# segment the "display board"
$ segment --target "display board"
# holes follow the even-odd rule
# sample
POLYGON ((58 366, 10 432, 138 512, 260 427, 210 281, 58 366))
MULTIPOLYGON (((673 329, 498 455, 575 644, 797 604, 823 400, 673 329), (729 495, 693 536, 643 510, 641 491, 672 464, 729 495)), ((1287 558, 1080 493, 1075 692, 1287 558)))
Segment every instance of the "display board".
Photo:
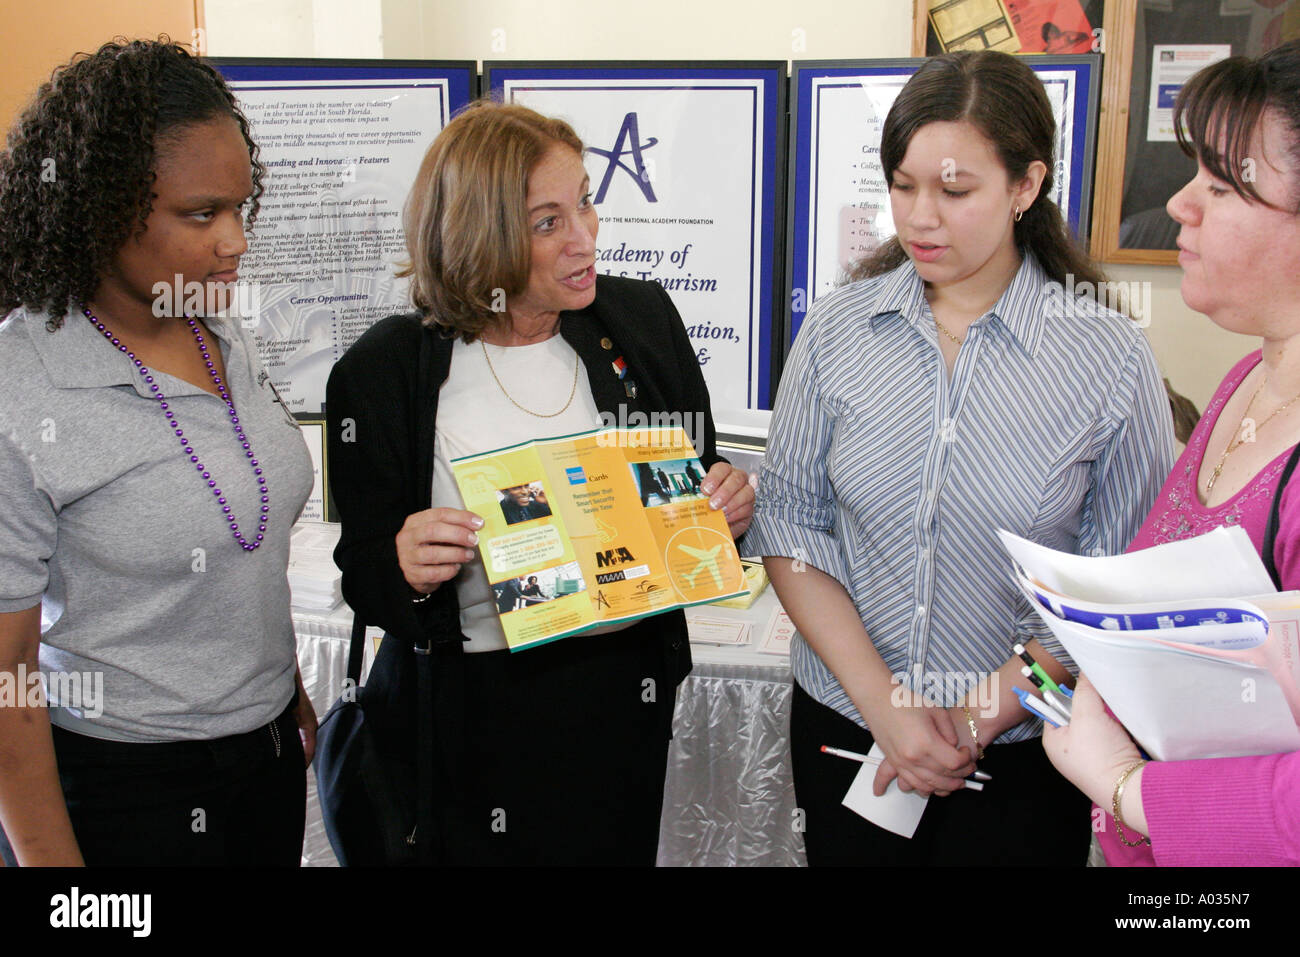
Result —
POLYGON ((1300 0, 1107 0, 1106 96, 1098 174, 1097 228, 1094 232, 1093 255, 1110 262, 1176 264, 1178 224, 1167 215, 1166 204, 1196 173, 1196 163, 1177 146, 1171 112, 1179 90, 1195 72, 1231 55, 1258 57, 1282 43, 1300 36, 1300 0))
POLYGON ((401 211, 425 152, 455 111, 468 102, 477 84, 472 62, 214 59, 239 99, 266 170, 261 209, 240 267, 239 302, 245 325, 254 332, 263 363, 287 407, 300 417, 320 415, 329 370, 350 344, 379 319, 408 309, 407 281, 394 278, 397 265, 405 256, 401 211))
MULTIPOLYGON (((925 60, 915 59, 795 62, 794 66, 790 150, 792 170, 787 232, 787 344, 792 343, 804 316, 816 298, 843 282, 849 264, 863 257, 895 233, 879 151, 885 117, 902 87, 925 60)), ((1058 126, 1055 181, 1051 197, 1060 207, 1075 235, 1086 241, 1091 200, 1100 56, 1036 56, 1029 62, 1046 89, 1058 126)))
POLYGON ((667 290, 683 319, 706 380, 714 409, 770 408, 781 341, 773 333, 778 309, 780 216, 784 163, 785 63, 572 63, 485 63, 485 83, 497 96, 570 121, 587 147, 586 163, 600 220, 596 268, 599 273, 657 281, 667 290))

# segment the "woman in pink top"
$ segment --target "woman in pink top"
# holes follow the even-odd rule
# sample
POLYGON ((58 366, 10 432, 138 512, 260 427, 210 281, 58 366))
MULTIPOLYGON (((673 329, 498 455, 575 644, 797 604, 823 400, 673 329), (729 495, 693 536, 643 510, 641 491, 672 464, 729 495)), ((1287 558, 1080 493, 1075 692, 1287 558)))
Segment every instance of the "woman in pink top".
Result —
MULTIPOLYGON (((1198 72, 1180 93, 1174 115, 1181 145, 1198 163, 1197 176, 1168 202, 1168 213, 1182 226, 1178 239, 1184 301, 1226 330, 1262 338, 1262 347, 1238 362, 1219 387, 1130 550, 1194 536, 1221 525, 1240 524, 1263 553, 1266 524, 1283 469, 1300 434, 1300 41, 1292 41, 1255 60, 1235 56, 1198 72)), ((1300 865, 1300 752, 1252 757, 1143 763, 1137 748, 1084 678, 1080 680, 1070 725, 1043 735, 1048 755, 1059 770, 1107 812, 1118 806, 1118 820, 1107 813, 1100 840, 1110 865, 1300 865)), ((1283 590, 1300 588, 1300 490, 1294 480, 1283 490, 1272 555, 1283 590)))

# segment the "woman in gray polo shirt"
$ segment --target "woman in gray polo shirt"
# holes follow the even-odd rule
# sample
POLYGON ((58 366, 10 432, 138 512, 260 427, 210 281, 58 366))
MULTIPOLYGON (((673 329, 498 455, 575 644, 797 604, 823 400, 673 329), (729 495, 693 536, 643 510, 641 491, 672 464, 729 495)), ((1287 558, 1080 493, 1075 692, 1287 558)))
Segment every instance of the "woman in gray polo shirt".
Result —
POLYGON ((0 846, 10 864, 298 864, 303 830, 305 773, 316 722, 298 676, 286 576, 289 532, 313 484, 309 455, 295 423, 276 395, 237 319, 213 316, 227 305, 245 243, 243 214, 255 215, 263 171, 244 119, 219 73, 170 42, 113 43, 57 72, 22 115, 0 158, 0 324, 0 675, 0 820, 13 848, 0 846), (173 285, 204 290, 204 319, 170 314, 173 285), (48 708, 39 692, 38 669, 47 674, 48 708))

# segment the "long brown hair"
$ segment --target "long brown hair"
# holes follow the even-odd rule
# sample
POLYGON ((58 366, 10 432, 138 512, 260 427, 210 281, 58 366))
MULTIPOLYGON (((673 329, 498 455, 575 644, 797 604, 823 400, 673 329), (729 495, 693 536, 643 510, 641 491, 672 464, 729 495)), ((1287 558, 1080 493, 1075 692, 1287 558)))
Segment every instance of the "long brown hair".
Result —
MULTIPOLYGON (((1033 253, 1051 280, 1066 286, 1067 276, 1091 289, 1106 279, 1099 268, 1074 240, 1057 205, 1049 197, 1054 180, 1055 122, 1045 90, 1033 71, 1016 57, 995 51, 960 51, 932 57, 914 74, 895 100, 884 123, 880 156, 886 182, 892 190, 894 173, 904 158, 913 135, 925 125, 936 122, 968 122, 992 144, 1013 184, 1024 178, 1032 161, 1040 161, 1047 167, 1037 199, 1013 226, 1016 246, 1033 253)), ((907 256, 896 236, 850 268, 849 279, 853 281, 889 272, 907 261, 907 256)))

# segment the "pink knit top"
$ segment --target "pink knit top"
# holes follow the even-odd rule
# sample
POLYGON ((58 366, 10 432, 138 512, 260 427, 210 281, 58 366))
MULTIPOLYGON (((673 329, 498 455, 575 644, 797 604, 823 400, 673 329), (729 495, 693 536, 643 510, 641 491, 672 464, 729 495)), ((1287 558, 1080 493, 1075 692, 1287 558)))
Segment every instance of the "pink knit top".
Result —
MULTIPOLYGON (((1300 864, 1300 752, 1264 756, 1150 763, 1142 773, 1142 797, 1152 846, 1127 849, 1118 841, 1111 816, 1106 815, 1106 830, 1098 838, 1111 866, 1294 866, 1300 864)), ((1227 400, 1262 357, 1258 350, 1238 362, 1221 383, 1129 550, 1192 537, 1222 525, 1240 524, 1260 550, 1274 494, 1290 450, 1270 462, 1241 492, 1212 509, 1199 503, 1197 481, 1209 437, 1227 400)), ((1284 492, 1274 557, 1284 589, 1300 589, 1300 478, 1297 474, 1284 492)))

